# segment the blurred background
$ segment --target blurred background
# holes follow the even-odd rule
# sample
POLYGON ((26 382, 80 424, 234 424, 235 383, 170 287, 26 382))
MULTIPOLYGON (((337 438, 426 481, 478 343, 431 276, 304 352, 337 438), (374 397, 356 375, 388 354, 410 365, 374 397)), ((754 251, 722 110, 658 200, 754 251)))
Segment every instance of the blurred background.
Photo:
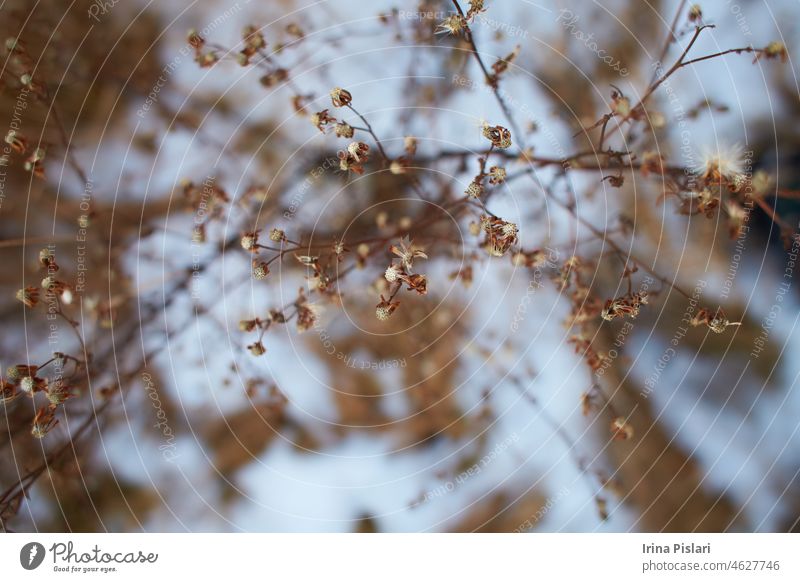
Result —
POLYGON ((702 14, 693 24, 685 1, 488 1, 469 26, 486 64, 512 59, 496 94, 487 86, 465 35, 447 34, 440 23, 455 13, 453 2, 264 1, 152 3, 136 0, 49 3, 8 0, 0 6, 4 54, 0 80, 4 144, 0 204, 3 413, 0 417, 0 520, 7 531, 154 531, 391 532, 424 531, 794 531, 800 517, 800 406, 795 272, 800 111, 795 63, 800 7, 795 1, 736 0, 700 3, 702 14), (487 146, 481 123, 510 126, 515 146, 555 164, 528 164, 507 154, 508 179, 485 202, 492 213, 518 225, 521 246, 539 256, 532 264, 489 256, 471 232, 478 208, 451 205, 466 189, 487 146), (609 147, 636 152, 605 174, 595 167, 610 158, 594 150, 601 120, 619 93, 638 103, 662 59, 666 70, 681 55, 697 22, 710 24, 691 49, 690 57, 778 42, 787 47, 786 62, 734 53, 682 68, 652 95, 646 121, 609 133, 609 147), (695 171, 722 157, 752 184, 758 200, 743 222, 734 198, 706 214, 683 214, 675 182, 658 172, 625 169, 653 157, 695 171), (253 278, 252 255, 240 247, 241 233, 278 228, 313 256, 344 240, 346 251, 330 263, 330 292, 314 293, 319 283, 291 253, 274 262, 265 281, 253 278), (406 232, 429 256, 413 264, 429 278, 427 296, 402 291, 401 306, 387 323, 374 317, 396 232, 406 232), (629 284, 650 295, 636 319, 576 321, 573 292, 561 283, 572 256, 580 257, 580 277, 598 300, 623 296, 629 284), (340 171, 338 154, 350 141, 319 130, 310 115, 326 110, 351 124, 372 153, 364 175, 340 171), (31 435, 46 394, 25 395, 18 375, 69 388, 67 400, 42 387, 56 407, 43 439, 31 435), (250 322, 297 303, 298 288, 305 288, 315 323, 306 331, 274 314, 263 339, 250 322), (723 308, 733 325, 720 334, 686 324, 700 308, 723 308), (27 308, 16 294, 51 275, 63 283, 57 302, 40 290, 37 305, 27 308), (383 168, 365 119, 391 160, 410 155, 414 169, 396 173, 383 168), (243 63, 242 43, 248 24, 264 34, 265 48, 243 63), (338 86, 352 92, 354 110, 332 107, 329 91, 338 86), (587 149, 591 154, 564 172, 559 160, 587 149), (626 254, 650 268, 625 277, 626 254), (584 339, 601 355, 600 365, 587 365, 584 339), (661 52, 678 9, 677 42, 661 52), (364 251, 354 240, 381 241, 364 251), (624 435, 608 430, 621 417, 624 435), (406 136, 417 137, 411 156, 406 136))

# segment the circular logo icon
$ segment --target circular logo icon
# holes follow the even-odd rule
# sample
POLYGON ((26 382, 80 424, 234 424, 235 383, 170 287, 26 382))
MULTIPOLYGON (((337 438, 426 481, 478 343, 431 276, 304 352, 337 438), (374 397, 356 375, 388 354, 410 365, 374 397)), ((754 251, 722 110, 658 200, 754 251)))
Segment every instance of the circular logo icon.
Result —
POLYGON ((43 545, 37 542, 30 542, 23 546, 20 552, 20 562, 23 568, 27 570, 33 570, 40 566, 45 557, 45 549, 43 545))

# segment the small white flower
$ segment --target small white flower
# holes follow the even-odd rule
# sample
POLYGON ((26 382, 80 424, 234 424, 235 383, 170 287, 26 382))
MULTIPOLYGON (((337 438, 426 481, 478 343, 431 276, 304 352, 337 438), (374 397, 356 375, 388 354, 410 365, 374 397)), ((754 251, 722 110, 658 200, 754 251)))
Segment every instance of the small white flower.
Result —
POLYGON ((387 281, 391 283, 397 281, 400 270, 397 265, 390 265, 386 270, 384 276, 387 281))
POLYGON ((509 222, 504 224, 502 228, 502 232, 505 237, 516 237, 518 230, 517 225, 509 222))
POLYGON ((32 377, 28 376, 21 380, 20 388, 25 392, 29 394, 34 390, 35 383, 32 377))
POLYGON ((701 155, 701 166, 699 169, 701 173, 712 174, 717 172, 723 177, 729 179, 733 179, 737 176, 744 174, 745 166, 744 150, 740 144, 736 144, 729 146, 719 146, 716 148, 706 148, 701 155))

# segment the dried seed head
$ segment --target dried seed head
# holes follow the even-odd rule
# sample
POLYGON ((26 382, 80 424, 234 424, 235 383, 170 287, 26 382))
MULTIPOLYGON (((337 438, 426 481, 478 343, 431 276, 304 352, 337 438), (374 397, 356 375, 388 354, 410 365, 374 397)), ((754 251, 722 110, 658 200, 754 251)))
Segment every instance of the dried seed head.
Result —
POLYGON ((697 313, 689 322, 694 327, 701 325, 705 325, 715 333, 723 333, 728 327, 741 325, 741 322, 730 322, 721 308, 716 310, 714 313, 705 308, 701 308, 697 313))
POLYGON ((774 41, 767 45, 764 50, 764 53, 767 58, 779 59, 783 62, 786 62, 788 59, 788 51, 785 45, 782 42, 774 41))
POLYGON ((240 243, 242 248, 250 252, 257 252, 258 246, 259 231, 253 231, 245 233, 241 236, 240 243))
POLYGON ((26 151, 28 146, 27 142, 23 136, 16 131, 12 130, 9 130, 5 137, 5 141, 16 153, 21 154, 26 151))
POLYGON ((248 345, 247 348, 251 353, 253 355, 257 357, 262 355, 266 353, 266 349, 261 341, 257 341, 252 344, 248 345))
POLYGON ((269 235, 269 239, 274 242, 283 242, 286 238, 285 232, 283 230, 276 228, 272 228, 269 235))
POLYGON ((489 176, 489 182, 494 185, 495 184, 499 184, 505 182, 507 176, 507 172, 504 168, 496 166, 490 167, 489 176))
POLYGON ((472 181, 465 190, 465 194, 470 198, 479 198, 483 195, 484 191, 484 186, 480 182, 472 181))
POLYGON ((376 307, 376 316, 380 321, 384 321, 388 319, 392 315, 399 305, 399 302, 386 300, 382 294, 380 303, 376 307))
POLYGON ((49 248, 45 248, 39 251, 39 261, 42 266, 46 268, 54 268, 54 270, 58 270, 58 266, 55 262, 55 258, 53 253, 49 248))
POLYGON ((267 44, 260 30, 252 25, 247 25, 243 30, 242 38, 245 44, 245 51, 249 54, 254 53, 266 47, 267 44))
POLYGON ((421 295, 427 294, 427 279, 424 275, 418 274, 414 274, 403 278, 404 282, 408 285, 408 290, 412 290, 415 291, 421 295))
POLYGON ((484 0, 470 0, 469 4, 469 8, 466 15, 467 19, 473 19, 476 15, 485 11, 484 0))
POLYGON ((337 137, 344 138, 352 138, 354 135, 354 128, 348 124, 344 122, 340 122, 335 125, 335 133, 337 137))
POLYGON ((349 105, 352 101, 352 96, 350 92, 346 90, 339 87, 336 87, 330 91, 331 99, 334 107, 343 107, 349 105))
POLYGON ((41 439, 58 424, 58 420, 54 418, 54 412, 47 407, 42 407, 37 412, 33 420, 31 431, 32 436, 41 439))
POLYGON ((509 130, 501 126, 490 126, 484 123, 482 131, 483 136, 491 142, 496 148, 505 149, 512 145, 511 134, 509 130))
POLYGON ((335 123, 336 119, 330 116, 327 109, 315 113, 310 116, 310 120, 313 125, 318 128, 321 132, 325 133, 325 128, 328 124, 335 123))
POLYGON ((428 259, 427 255, 422 249, 415 247, 411 241, 404 237, 400 241, 400 245, 393 245, 389 248, 391 252, 400 258, 403 268, 409 271, 412 269, 414 259, 419 258, 428 259))
POLYGON ((517 225, 497 217, 490 217, 482 214, 480 224, 482 229, 487 235, 484 245, 490 255, 498 257, 503 256, 518 240, 517 236, 518 230, 517 225))
POLYGON ((267 263, 262 261, 253 261, 252 266, 252 272, 254 279, 258 280, 262 280, 266 278, 270 272, 269 267, 267 263))
POLYGON ((358 162, 366 161, 369 147, 366 143, 362 142, 351 142, 347 148, 348 153, 352 156, 355 161, 358 162))
POLYGON ((697 22, 702 20, 702 10, 699 4, 695 4, 690 7, 688 17, 691 22, 697 22))
POLYGON ((245 332, 251 332, 255 330, 258 325, 258 321, 256 318, 252 320, 241 320, 238 326, 240 331, 245 332))
POLYGON ((63 382, 56 382, 55 384, 47 387, 47 397, 50 403, 53 407, 63 404, 68 399, 74 396, 70 391, 68 387, 64 386, 63 382))
POLYGON ((417 137, 407 136, 404 139, 404 147, 405 151, 409 156, 413 156, 417 150, 417 137))
POLYGON ((467 25, 466 19, 459 14, 452 14, 443 20, 437 27, 436 32, 438 35, 443 33, 456 36, 460 35, 467 25))
POLYGON ((29 308, 33 308, 38 302, 39 298, 39 289, 35 287, 26 287, 26 288, 18 290, 16 294, 16 299, 22 302, 25 306, 29 308))

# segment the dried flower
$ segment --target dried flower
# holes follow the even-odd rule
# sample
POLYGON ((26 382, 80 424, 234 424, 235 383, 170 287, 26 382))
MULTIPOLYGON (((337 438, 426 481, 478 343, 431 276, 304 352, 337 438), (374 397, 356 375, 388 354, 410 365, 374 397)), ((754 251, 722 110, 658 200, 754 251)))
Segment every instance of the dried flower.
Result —
POLYGON ((315 113, 310 116, 310 120, 313 125, 318 128, 321 132, 325 133, 325 126, 331 123, 335 123, 336 121, 335 117, 330 116, 327 109, 326 109, 319 112, 315 113))
POLYGON ((489 182, 494 185, 499 184, 505 182, 507 175, 505 168, 494 166, 490 168, 489 175, 489 182))
POLYGON ((330 91, 331 99, 334 107, 340 108, 349 105, 352 101, 352 96, 350 92, 346 90, 339 87, 336 87, 330 91))
POLYGON ((66 386, 61 382, 59 381, 54 384, 47 387, 46 394, 52 408, 64 403, 68 399, 74 396, 66 386))
POLYGON ((39 178, 43 178, 44 174, 43 161, 47 152, 42 148, 37 148, 25 161, 24 166, 25 170, 32 173, 35 176, 39 178))
POLYGON ((481 227, 487 236, 484 245, 490 255, 498 257, 503 256, 518 240, 517 236, 518 230, 517 225, 506 221, 498 217, 489 217, 483 214, 481 217, 481 227))
POLYGON ((37 412, 32 423, 31 434, 36 438, 42 438, 58 424, 58 420, 55 419, 53 410, 48 407, 42 407, 37 412))
POLYGON ((5 141, 16 153, 20 154, 24 153, 27 149, 27 142, 23 136, 16 131, 12 130, 9 130, 5 137, 5 141))
POLYGON ((348 145, 347 150, 350 155, 357 162, 367 161, 367 154, 370 148, 366 143, 362 142, 353 142, 348 145))
POLYGON ((632 438, 634 434, 633 426, 622 417, 613 418, 611 425, 611 429, 612 435, 615 440, 628 440, 632 438))
POLYGON ((251 353, 253 355, 257 357, 262 355, 266 353, 266 349, 261 341, 257 341, 252 344, 248 345, 247 348, 251 353))
POLYGON ((284 231, 280 229, 276 228, 271 228, 269 235, 269 239, 274 242, 281 242, 287 239, 284 231))
POLYGON ((472 20, 476 15, 485 11, 484 0, 469 0, 469 8, 466 15, 467 19, 472 20))
POLYGON ((730 322, 721 308, 717 309, 713 314, 710 310, 702 307, 690 321, 690 324, 694 327, 701 325, 705 325, 715 333, 723 333, 728 327, 741 325, 741 322, 730 322))
POLYGON ((254 279, 258 280, 262 280, 266 278, 270 272, 269 267, 267 263, 262 261, 256 261, 254 260, 252 264, 252 272, 254 279))
POLYGON ((697 22, 702 20, 702 10, 699 4, 693 4, 690 8, 688 15, 690 22, 697 22))
POLYGON ((38 370, 37 366, 19 364, 17 365, 11 366, 7 369, 6 373, 8 380, 16 384, 19 383, 22 378, 28 376, 35 377, 38 370))
POLYGON ((472 180, 465 191, 465 195, 466 195, 470 198, 480 198, 483 194, 485 190, 483 184, 472 180))
POLYGON ((282 310, 275 309, 271 309, 269 312, 269 317, 270 321, 277 323, 282 324, 286 323, 286 317, 282 310))
POLYGON ((303 289, 300 287, 298 298, 295 304, 297 311, 297 329, 301 332, 306 331, 314 326, 318 318, 321 308, 316 305, 309 304, 303 289))
POLYGON ((243 39, 245 46, 244 50, 248 55, 253 54, 267 46, 266 42, 261 31, 252 25, 247 25, 243 30, 243 39))
POLYGON ((405 151, 408 156, 412 156, 416 154, 417 148, 417 138, 412 136, 404 136, 404 147, 405 151))
POLYGON ((415 248, 412 242, 405 237, 400 240, 399 246, 393 244, 390 248, 391 252, 400 258, 402 266, 409 271, 412 269, 414 258, 421 258, 426 259, 428 258, 425 252, 421 249, 415 248))
POLYGON ((604 320, 609 321, 627 316, 633 319, 638 315, 642 305, 646 305, 648 301, 648 297, 646 292, 638 292, 614 299, 608 299, 600 315, 604 320))
POLYGON ((400 303, 396 301, 390 301, 385 299, 382 294, 380 303, 376 307, 376 316, 380 321, 384 321, 388 319, 398 307, 400 303))
POLYGON ((244 233, 241 237, 240 242, 242 248, 250 252, 257 252, 258 248, 258 244, 259 234, 260 231, 257 230, 244 233))
POLYGON ((631 104, 629 99, 620 93, 615 91, 612 95, 611 111, 615 114, 625 118, 631 114, 631 104))
POLYGON ((337 137, 344 138, 352 138, 354 135, 354 128, 345 122, 341 122, 336 124, 334 129, 337 137))
POLYGON ((502 149, 508 148, 512 145, 511 134, 509 130, 501 126, 490 126, 484 123, 482 131, 483 136, 491 142, 496 147, 502 149))
POLYGON ((29 308, 33 308, 38 302, 39 298, 39 289, 36 287, 30 286, 23 289, 18 290, 16 294, 16 299, 22 302, 25 306, 29 308))
POLYGON ((340 162, 340 169, 344 171, 353 171, 359 174, 363 174, 363 168, 362 164, 368 160, 368 156, 369 146, 362 142, 353 142, 348 146, 347 151, 340 151, 338 155, 340 162))
POLYGON ((427 294, 427 280, 425 276, 420 274, 414 274, 407 276, 401 276, 402 280, 408 285, 408 290, 412 290, 415 291, 421 295, 427 294))
POLYGON ((787 62, 788 58, 788 51, 785 45, 781 42, 777 41, 773 41, 764 48, 763 54, 768 58, 779 59, 783 62, 787 62))
POLYGON ((452 14, 443 20, 437 27, 436 32, 438 34, 444 33, 456 36, 460 35, 467 25, 466 19, 459 14, 452 14))
POLYGON ((699 171, 704 181, 708 184, 719 184, 725 181, 733 180, 737 176, 743 174, 745 166, 744 151, 740 144, 735 144, 731 146, 704 150, 701 156, 701 164, 699 171))
POLYGON ((384 274, 384 278, 391 283, 397 281, 399 277, 402 273, 402 267, 393 264, 387 268, 384 274))
POLYGON ((20 382, 20 389, 24 392, 28 394, 32 394, 36 386, 35 380, 31 376, 27 376, 22 378, 20 382))
POLYGON ((54 255, 50 249, 44 247, 39 253, 39 261, 41 266, 48 269, 48 270, 57 271, 59 268, 55 261, 54 255))
POLYGON ((251 332, 255 330, 258 326, 259 320, 254 318, 253 320, 240 320, 238 327, 240 331, 245 332, 251 332))

